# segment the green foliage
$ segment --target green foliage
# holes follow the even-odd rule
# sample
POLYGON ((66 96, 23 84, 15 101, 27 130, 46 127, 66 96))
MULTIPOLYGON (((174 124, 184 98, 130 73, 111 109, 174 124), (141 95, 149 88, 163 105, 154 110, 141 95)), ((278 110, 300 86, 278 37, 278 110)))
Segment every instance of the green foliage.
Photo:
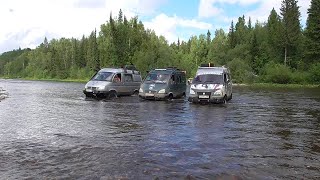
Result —
POLYGON ((253 82, 255 77, 252 73, 249 64, 245 63, 246 62, 238 58, 235 58, 227 64, 227 65, 230 69, 234 84, 235 83, 251 83, 253 82))
POLYGON ((105 67, 118 67, 132 63, 140 70, 143 75, 152 68, 164 68, 170 66, 174 66, 186 71, 188 77, 193 77, 200 64, 211 62, 218 66, 226 65, 230 67, 234 83, 243 83, 263 82, 272 83, 296 83, 301 84, 312 83, 319 84, 320 70, 319 59, 320 19, 319 12, 320 0, 312 0, 306 29, 304 36, 301 31, 299 19, 300 15, 296 0, 282 0, 282 5, 280 11, 281 16, 273 9, 270 13, 267 23, 257 21, 253 26, 250 16, 247 24, 244 16, 238 18, 236 23, 231 22, 230 30, 226 33, 223 29, 216 30, 213 36, 209 30, 198 36, 192 36, 186 41, 179 40, 170 44, 163 36, 157 36, 153 30, 146 29, 141 21, 136 17, 129 19, 120 10, 117 17, 110 16, 108 21, 100 26, 100 31, 93 30, 88 37, 83 35, 81 39, 65 38, 48 40, 47 37, 36 49, 16 50, 0 54, 0 77, 19 77, 35 79, 55 79, 87 81, 98 70, 105 67))
POLYGON ((263 70, 262 76, 263 80, 263 82, 271 83, 286 84, 291 83, 292 79, 292 73, 289 67, 282 64, 278 64, 273 62, 269 62, 271 63, 266 64, 263 70))
POLYGON ((283 31, 282 32, 282 39, 284 51, 284 64, 294 65, 295 63, 300 57, 301 52, 299 52, 301 44, 302 44, 302 35, 300 21, 300 14, 299 7, 297 4, 297 0, 282 0, 282 4, 280 10, 281 10, 283 31))
POLYGON ((309 65, 310 64, 319 60, 320 54, 320 5, 320 0, 311 0, 311 5, 309 9, 308 10, 308 17, 306 25, 306 31, 305 33, 306 37, 305 46, 306 44, 306 49, 305 53, 307 57, 309 65))
POLYGON ((317 84, 320 84, 320 62, 319 62, 315 64, 311 67, 310 72, 309 78, 309 82, 317 84))

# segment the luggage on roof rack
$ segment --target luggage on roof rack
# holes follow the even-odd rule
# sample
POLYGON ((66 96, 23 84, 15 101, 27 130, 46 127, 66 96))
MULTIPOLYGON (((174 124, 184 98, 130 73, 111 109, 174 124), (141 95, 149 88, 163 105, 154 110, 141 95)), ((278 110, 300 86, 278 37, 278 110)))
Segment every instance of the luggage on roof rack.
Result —
POLYGON ((214 67, 214 63, 204 63, 199 66, 201 67, 214 67))

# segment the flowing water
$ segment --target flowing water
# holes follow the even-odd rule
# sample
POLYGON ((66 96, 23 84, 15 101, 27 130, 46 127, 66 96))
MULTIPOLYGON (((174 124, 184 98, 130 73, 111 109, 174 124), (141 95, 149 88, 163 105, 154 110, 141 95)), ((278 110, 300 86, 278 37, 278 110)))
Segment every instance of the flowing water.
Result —
POLYGON ((159 101, 142 101, 136 96, 118 98, 112 101, 108 100, 85 100, 82 90, 85 84, 54 82, 11 80, 0 80, 0 86, 7 90, 9 97, 0 101, 0 179, 320 179, 320 88, 299 89, 234 87, 232 100, 227 105, 197 105, 191 104, 184 99, 167 102, 159 101))

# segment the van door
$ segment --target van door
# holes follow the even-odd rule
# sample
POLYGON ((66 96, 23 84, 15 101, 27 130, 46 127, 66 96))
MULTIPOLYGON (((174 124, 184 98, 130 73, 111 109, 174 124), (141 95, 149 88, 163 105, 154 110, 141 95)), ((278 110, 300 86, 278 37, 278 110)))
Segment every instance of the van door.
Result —
POLYGON ((133 83, 133 78, 132 74, 124 74, 124 92, 128 95, 129 95, 133 94, 136 87, 134 81, 133 83))
POLYGON ((122 95, 123 93, 123 83, 122 78, 123 80, 121 73, 116 73, 118 74, 115 74, 112 80, 112 84, 110 88, 110 90, 114 90, 116 91, 118 95, 122 95))
POLYGON ((176 74, 171 74, 171 77, 169 83, 170 90, 168 91, 172 92, 174 97, 178 96, 177 95, 177 86, 178 88, 177 83, 177 79, 176 74))
POLYGON ((224 84, 227 97, 229 98, 231 94, 231 88, 230 90, 231 86, 231 83, 229 77, 227 73, 225 73, 223 74, 224 78, 224 84))
POLYGON ((232 86, 231 77, 229 73, 227 73, 227 94, 228 98, 230 98, 232 94, 232 86))

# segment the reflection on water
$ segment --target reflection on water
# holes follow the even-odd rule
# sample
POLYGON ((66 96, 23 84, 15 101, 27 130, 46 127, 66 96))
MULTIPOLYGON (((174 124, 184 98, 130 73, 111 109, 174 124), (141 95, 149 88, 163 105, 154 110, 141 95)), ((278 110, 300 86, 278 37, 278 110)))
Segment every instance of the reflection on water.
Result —
POLYGON ((225 105, 197 105, 191 104, 184 99, 170 102, 156 101, 140 101, 137 96, 119 98, 113 101, 105 100, 98 101, 85 99, 82 90, 84 84, 78 83, 61 83, 32 81, 0 80, 0 86, 4 87, 10 93, 10 97, 0 102, 0 175, 1 179, 111 179, 278 179, 320 179, 320 118, 320 89, 264 89, 244 87, 235 87, 232 101, 225 105))

